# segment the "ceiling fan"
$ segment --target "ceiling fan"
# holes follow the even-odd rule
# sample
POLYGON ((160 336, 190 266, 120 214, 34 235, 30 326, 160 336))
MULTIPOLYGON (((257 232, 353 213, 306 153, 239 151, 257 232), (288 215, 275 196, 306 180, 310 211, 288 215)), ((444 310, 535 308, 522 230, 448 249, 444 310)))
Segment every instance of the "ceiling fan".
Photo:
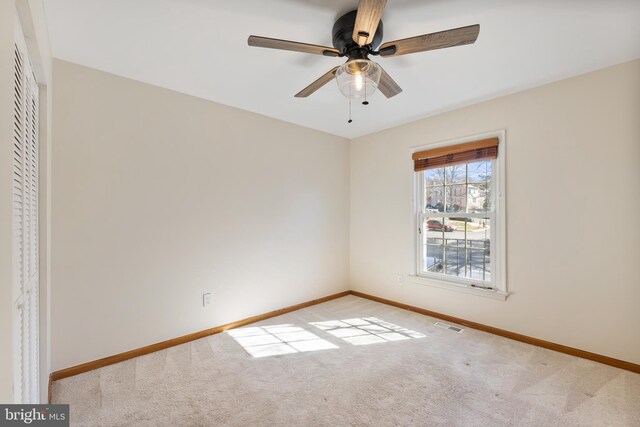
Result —
POLYGON ((479 24, 382 43, 383 25, 381 18, 387 0, 360 0, 357 9, 342 16, 335 22, 332 32, 333 47, 324 46, 251 35, 248 39, 249 46, 277 49, 322 55, 332 57, 348 57, 345 64, 333 68, 295 95, 300 98, 307 97, 335 78, 342 93, 349 98, 364 98, 363 104, 368 104, 367 98, 378 88, 388 99, 403 91, 380 65, 370 60, 368 56, 390 57, 475 43, 480 29, 479 24))

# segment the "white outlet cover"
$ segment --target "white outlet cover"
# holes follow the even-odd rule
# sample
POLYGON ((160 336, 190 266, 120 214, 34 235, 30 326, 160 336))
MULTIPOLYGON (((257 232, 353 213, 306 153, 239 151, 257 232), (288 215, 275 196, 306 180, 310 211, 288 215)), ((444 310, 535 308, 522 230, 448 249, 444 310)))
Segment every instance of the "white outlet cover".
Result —
POLYGON ((211 303, 211 299, 212 295, 211 293, 207 293, 203 294, 203 306, 209 305, 211 303))

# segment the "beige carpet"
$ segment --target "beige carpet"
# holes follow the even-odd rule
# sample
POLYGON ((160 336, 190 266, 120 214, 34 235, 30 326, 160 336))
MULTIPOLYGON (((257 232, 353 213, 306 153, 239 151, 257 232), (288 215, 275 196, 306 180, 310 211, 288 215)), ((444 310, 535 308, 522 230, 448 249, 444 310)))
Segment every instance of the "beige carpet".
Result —
POLYGON ((343 298, 284 315, 243 328, 213 336, 56 382, 53 386, 53 403, 70 403, 72 426, 96 426, 406 426, 640 426, 640 375, 469 329, 458 333, 435 326, 437 320, 352 296, 343 298))

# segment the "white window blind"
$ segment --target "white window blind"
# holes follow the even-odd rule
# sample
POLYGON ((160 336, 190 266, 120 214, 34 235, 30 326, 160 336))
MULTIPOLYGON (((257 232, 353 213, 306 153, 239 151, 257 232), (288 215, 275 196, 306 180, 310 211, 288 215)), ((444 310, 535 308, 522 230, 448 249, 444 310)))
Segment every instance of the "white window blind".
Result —
POLYGON ((14 54, 14 98, 13 155, 13 262, 14 269, 13 280, 14 310, 14 395, 17 403, 39 403, 39 371, 38 360, 39 356, 38 319, 39 303, 38 239, 38 88, 27 53, 26 46, 20 26, 17 21, 14 54))

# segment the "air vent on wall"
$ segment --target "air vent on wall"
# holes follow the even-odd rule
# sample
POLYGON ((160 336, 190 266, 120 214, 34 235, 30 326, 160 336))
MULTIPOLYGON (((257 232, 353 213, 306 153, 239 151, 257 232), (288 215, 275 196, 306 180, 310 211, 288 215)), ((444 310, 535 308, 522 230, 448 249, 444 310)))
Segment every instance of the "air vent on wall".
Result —
POLYGON ((458 327, 454 326, 441 322, 436 322, 435 325, 436 326, 441 328, 450 330, 455 332, 460 333, 464 330, 463 329, 458 327))

